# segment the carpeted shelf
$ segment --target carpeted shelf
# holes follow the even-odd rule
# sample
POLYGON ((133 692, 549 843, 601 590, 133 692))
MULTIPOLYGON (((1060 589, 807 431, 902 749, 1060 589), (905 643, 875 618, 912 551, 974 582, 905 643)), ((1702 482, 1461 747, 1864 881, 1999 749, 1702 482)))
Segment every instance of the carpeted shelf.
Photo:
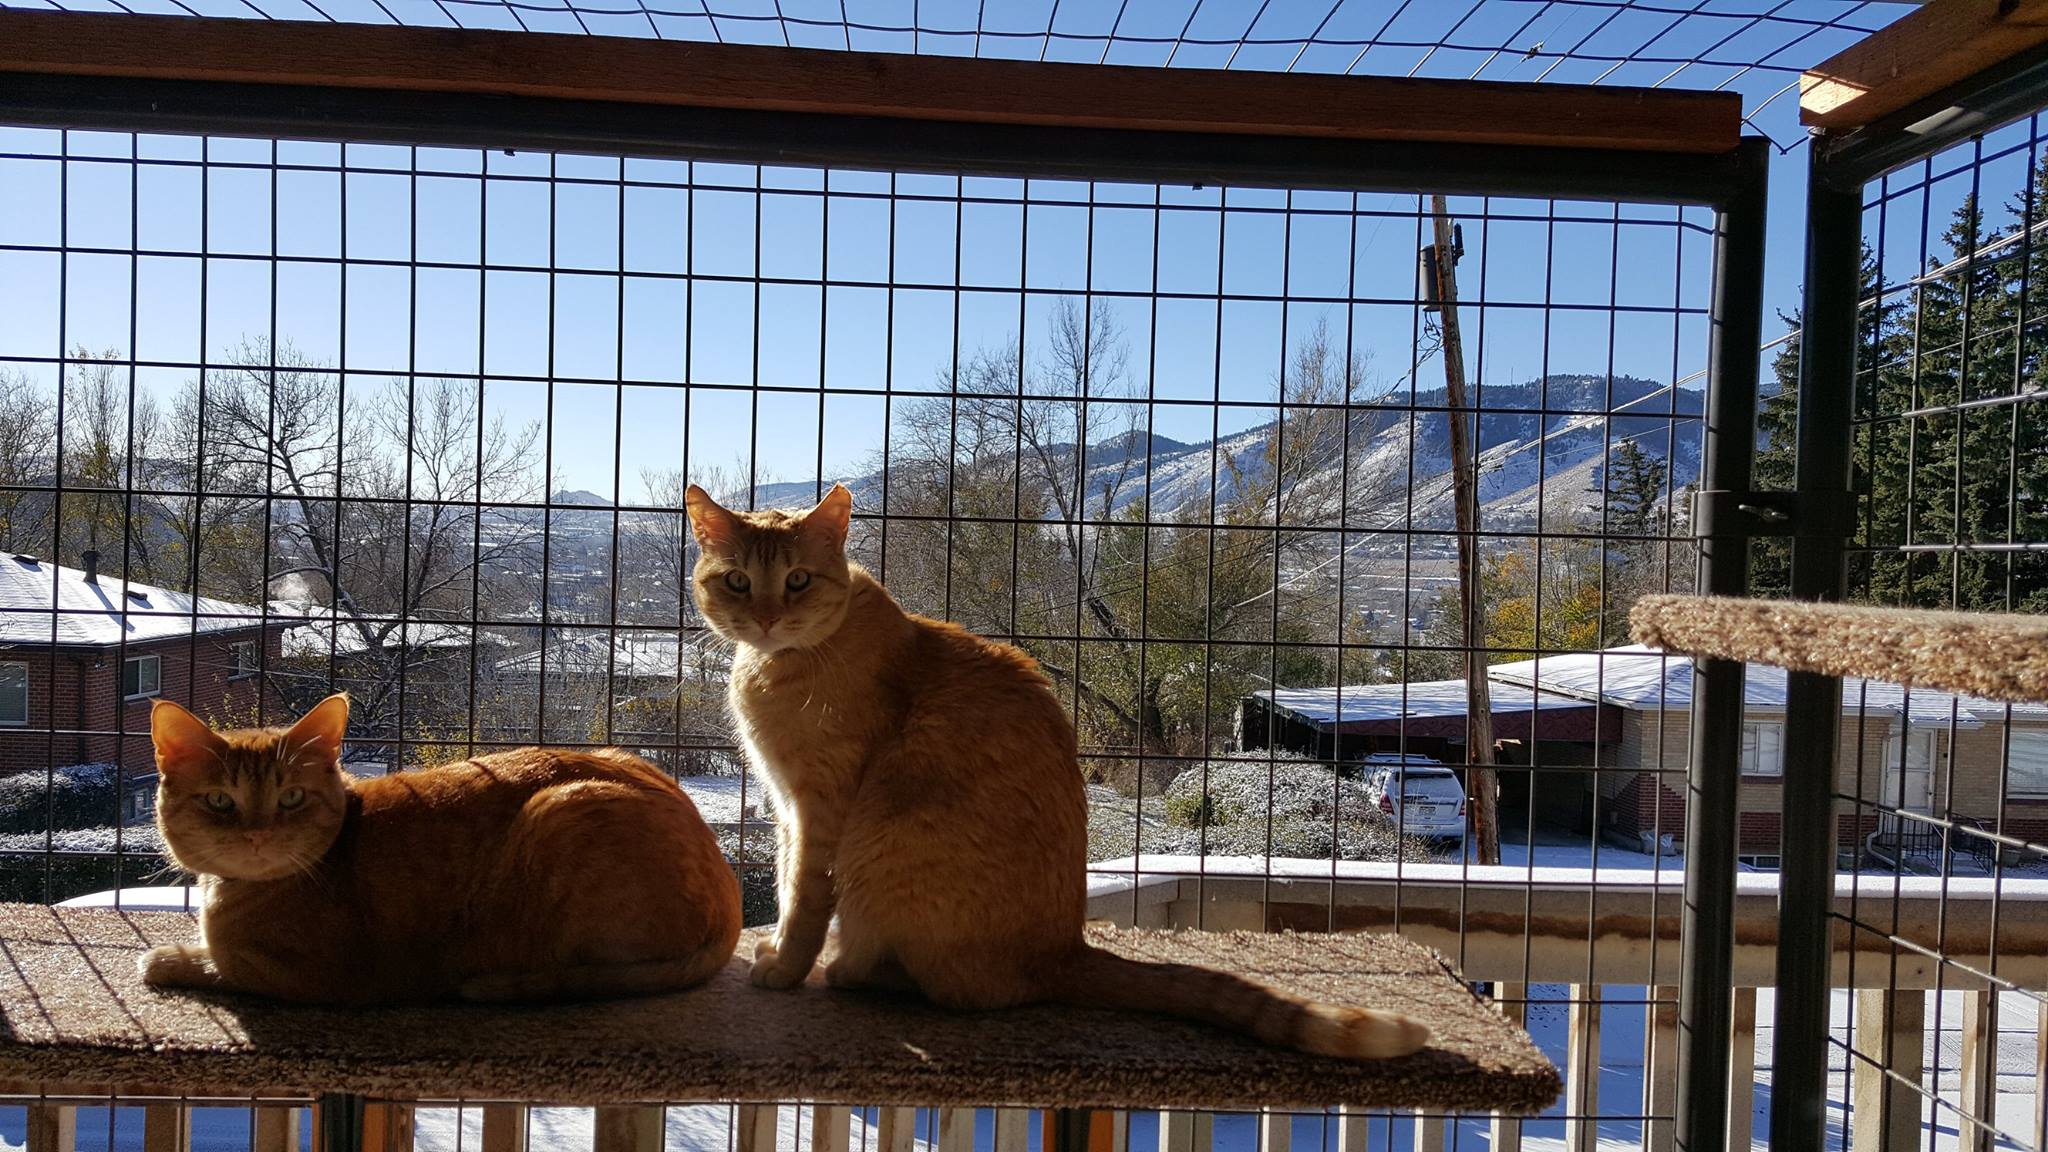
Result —
POLYGON ((1697 656, 1755 662, 1794 670, 1869 679, 1974 695, 2016 703, 2048 701, 2048 617, 2001 614, 1948 612, 1773 600, 1653 594, 1637 601, 1629 614, 1634 638, 1646 645, 1697 656))
POLYGON ((460 1006, 358 1010, 290 1007, 244 998, 154 991, 139 982, 135 959, 151 945, 193 939, 196 923, 186 914, 0 904, 0 1089, 218 1095, 337 1091, 397 1100, 484 1099, 584 1104, 703 1100, 817 1100, 849 1104, 1212 1109, 1331 1105, 1536 1113, 1559 1096, 1559 1074, 1524 1033, 1465 988, 1438 953, 1396 936, 1096 931, 1096 941, 1127 955, 1223 967, 1326 1000, 1398 1008, 1426 1020, 1436 1034, 1431 1048, 1401 1060, 1352 1063, 1269 1049, 1215 1029, 1147 1016, 1047 1006, 976 1015, 947 1014, 909 999, 828 990, 816 982, 791 994, 754 989, 738 960, 707 986, 674 996, 573 1005, 512 1008, 460 1006))

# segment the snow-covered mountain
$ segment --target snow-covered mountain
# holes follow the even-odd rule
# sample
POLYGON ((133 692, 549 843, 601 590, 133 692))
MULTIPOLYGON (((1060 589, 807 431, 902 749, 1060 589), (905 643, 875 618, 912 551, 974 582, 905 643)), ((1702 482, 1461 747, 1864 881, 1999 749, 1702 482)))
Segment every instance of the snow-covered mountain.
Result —
MULTIPOLYGON (((1673 498, 1698 476, 1701 453, 1701 393, 1632 377, 1556 375, 1521 385, 1487 387, 1477 398, 1484 410, 1478 422, 1484 527, 1493 531, 1533 527, 1540 508, 1597 518, 1608 461, 1629 441, 1653 460, 1667 461, 1673 498)), ((1361 526, 1433 528, 1451 525, 1450 437, 1444 392, 1439 389, 1387 400, 1352 410, 1348 455, 1339 432, 1312 469, 1288 468, 1299 484, 1325 483, 1334 493, 1339 469, 1347 459, 1353 496, 1350 522, 1361 526)), ((1130 429, 1088 446, 1085 457, 1091 515, 1122 510, 1150 495, 1153 518, 1205 517, 1212 494, 1220 507, 1238 495, 1237 484, 1269 484, 1274 423, 1268 422, 1203 443, 1187 443, 1130 429)), ((797 506, 814 499, 816 481, 764 485, 757 496, 761 506, 797 506)), ((881 508, 885 478, 878 472, 826 478, 847 484, 861 508, 881 508)), ((1051 451, 1062 475, 1074 468, 1075 445, 1061 443, 1051 451)))

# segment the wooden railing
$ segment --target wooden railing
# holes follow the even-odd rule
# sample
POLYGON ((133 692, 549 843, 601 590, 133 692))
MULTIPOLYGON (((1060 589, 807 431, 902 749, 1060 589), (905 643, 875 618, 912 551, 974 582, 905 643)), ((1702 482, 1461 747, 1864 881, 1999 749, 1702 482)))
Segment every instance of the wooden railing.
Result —
MULTIPOLYGON (((1092 865, 1090 917, 1156 928, 1397 931, 1441 950, 1471 982, 1488 985, 1504 1013, 1521 1022, 1531 983, 1568 986, 1564 1104, 1567 1152, 1594 1152, 1603 1108, 1598 1095, 1604 987, 1649 988, 1643 1100, 1608 1102, 1607 1112, 1649 1117, 1644 1145, 1654 1152, 1672 1147, 1676 1078, 1681 866, 1666 869, 1487 866, 1148 855, 1092 865)), ((1919 1084, 1925 1067, 1926 998, 1937 989, 1963 995, 1962 1087, 1938 1121, 1961 1129, 1965 1148, 1990 1150, 1997 1132, 1974 1121, 1993 1118, 1997 1068, 1996 1035, 2001 989, 2048 990, 2048 880, 1848 874, 1836 882, 1835 983, 1855 990, 1853 1049, 1870 1059, 1851 1059, 1852 1146, 1856 1152, 1910 1152, 1924 1144, 1919 1084)), ((1752 1134, 1758 991, 1774 982, 1778 877, 1757 871, 1738 878, 1729 1118, 1730 1147, 1748 1148, 1752 1134)), ((2048 1005, 2036 1011, 2034 1099, 2048 1102, 2048 1005)), ((1491 1123, 1493 1152, 1518 1149, 1523 1121, 1498 1116, 1491 1123)), ((1417 1152, 1443 1148, 1441 1125, 1416 1124, 1417 1152)), ((2037 1105, 2032 1129, 2010 1134, 2048 1150, 2048 1130, 2037 1105)))
MULTIPOLYGON (((1652 1152, 1671 1148, 1676 1077, 1680 870, 1365 863, 1245 858, 1152 856, 1097 863, 1090 881, 1090 917, 1134 926, 1220 930, 1394 930, 1438 948, 1519 1023, 1535 983, 1568 986, 1563 1122, 1567 1152, 1595 1152, 1602 1116, 1645 1116, 1643 1145, 1652 1152), (1642 1100, 1601 1100, 1600 1077, 1603 1011, 1647 1011, 1642 1100), (1642 989, 1624 1009, 1606 998, 1614 985, 1642 989)), ((1855 994, 1850 1127, 1853 1152, 1907 1152, 1924 1144, 1919 1085, 1926 1066, 1927 997, 1935 988, 1963 994, 1962 1083, 1938 1119, 1962 1131, 1964 1148, 1989 1152, 1998 1133, 1974 1121, 1995 1115, 2000 996, 2048 988, 2048 880, 1861 875, 1837 881, 1836 981, 1855 994)), ((732 1146, 743 1152, 791 1148, 790 1131, 800 1126, 811 1149, 971 1152, 978 1122, 1000 1152, 1025 1149, 1032 1113, 1021 1110, 879 1108, 870 1122, 844 1103, 791 1103, 734 1108, 732 1146)), ((1747 872, 1738 883, 1734 1024, 1731 1032, 1730 1145, 1748 1147, 1757 1059, 1758 989, 1772 984, 1776 940, 1776 876, 1747 872)), ((595 1152, 656 1152, 664 1146, 665 1109, 651 1105, 594 1109, 595 1152)), ((253 1107, 253 1152, 297 1152, 303 1123, 320 1130, 317 1102, 277 1101, 253 1107)), ((74 1152, 75 1107, 108 1101, 46 1099, 30 1105, 30 1152, 74 1152)), ((363 1117, 369 1150, 407 1152, 414 1146, 415 1110, 442 1102, 371 1103, 363 1117)), ((482 1110, 481 1152, 532 1152, 525 1103, 467 1103, 482 1110)), ((144 1106, 144 1152, 189 1148, 190 1101, 133 1101, 144 1106)), ((1214 1116, 1166 1112, 1156 1122, 1159 1152, 1201 1152, 1212 1147, 1214 1116)), ((1090 1152, 1123 1152, 1131 1146, 1129 1113, 1084 1114, 1089 1130, 1067 1141, 1090 1152)), ((1385 1116, 1339 1112, 1328 1119, 1344 1152, 1386 1144, 1385 1116)), ((1260 1150, 1289 1152, 1294 1117, 1278 1111, 1256 1117, 1260 1150)), ((1418 1115, 1406 1124, 1417 1152, 1437 1152, 1447 1145, 1446 1118, 1418 1115)), ((1524 1120, 1493 1116, 1488 1121, 1493 1152, 1521 1148, 1524 1120)), ((2048 1011, 2042 1010, 2036 1030, 2035 1099, 2048 1098, 2048 1011)), ((2048 1149, 2039 1118, 2031 1130, 2006 1134, 2048 1149)), ((1048 1112, 1042 1131, 1067 1120, 1048 1112)))

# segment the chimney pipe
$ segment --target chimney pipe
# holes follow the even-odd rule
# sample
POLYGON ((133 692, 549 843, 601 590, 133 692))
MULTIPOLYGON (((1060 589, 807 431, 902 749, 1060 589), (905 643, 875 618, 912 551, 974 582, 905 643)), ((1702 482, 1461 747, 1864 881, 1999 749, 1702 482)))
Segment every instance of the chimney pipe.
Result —
POLYGON ((99 550, 89 548, 83 552, 82 557, 85 572, 84 581, 89 584, 97 584, 100 555, 99 550))

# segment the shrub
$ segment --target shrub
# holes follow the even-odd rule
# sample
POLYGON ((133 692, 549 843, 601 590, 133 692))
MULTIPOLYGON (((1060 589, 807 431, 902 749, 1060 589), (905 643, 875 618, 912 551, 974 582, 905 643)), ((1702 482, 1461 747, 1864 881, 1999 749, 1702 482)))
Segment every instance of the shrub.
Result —
POLYGON ((1105 788, 1090 788, 1090 859, 1100 860, 1138 853, 1272 856, 1353 860, 1428 859, 1429 848, 1412 838, 1404 840, 1358 782, 1337 777, 1324 764, 1292 756, 1273 757, 1262 752, 1235 754, 1188 767, 1159 797, 1140 806, 1105 788))
POLYGON ((17 773, 0 780, 0 833, 24 833, 89 828, 113 823, 119 808, 118 771, 113 764, 83 764, 60 767, 51 772, 33 770, 17 773))

